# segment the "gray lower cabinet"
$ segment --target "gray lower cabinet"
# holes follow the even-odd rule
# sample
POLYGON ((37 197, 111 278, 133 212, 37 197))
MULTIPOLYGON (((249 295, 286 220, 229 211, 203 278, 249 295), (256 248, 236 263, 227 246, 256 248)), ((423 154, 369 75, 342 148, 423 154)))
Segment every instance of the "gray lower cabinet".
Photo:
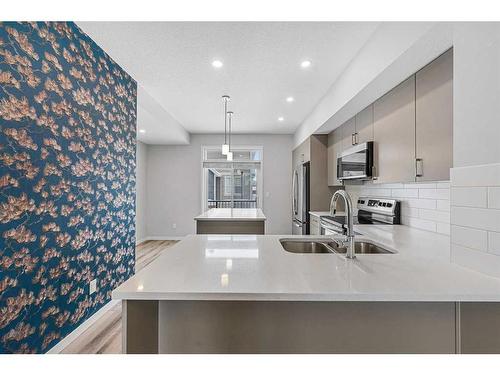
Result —
POLYGON ((416 73, 416 154, 417 162, 416 181, 426 181, 449 180, 453 157, 452 145, 453 139, 453 50, 449 50, 416 73))
POLYGON ((373 105, 370 105, 360 112, 355 116, 356 126, 356 134, 355 136, 356 144, 365 143, 363 142, 373 141, 373 105))
POLYGON ((380 183, 415 181, 415 75, 400 84, 375 102, 373 107, 374 125, 374 136, 375 182, 380 183))
POLYGON ((196 220, 196 234, 254 234, 261 235, 265 234, 265 220, 259 220, 253 221, 232 219, 233 220, 196 220))
POLYGON ((328 135, 327 164, 328 172, 327 177, 329 186, 338 186, 342 184, 337 178, 337 154, 343 151, 342 144, 342 128, 339 127, 333 131, 328 135))
POLYGON ((172 353, 370 353, 500 353, 500 303, 478 302, 365 302, 243 301, 189 300, 123 300, 122 333, 123 353, 137 354, 172 353))
POLYGON ((461 353, 468 354, 496 354, 500 353, 500 303, 493 302, 489 303, 483 302, 481 303, 465 302, 458 303, 457 326, 460 334, 459 347, 461 353))

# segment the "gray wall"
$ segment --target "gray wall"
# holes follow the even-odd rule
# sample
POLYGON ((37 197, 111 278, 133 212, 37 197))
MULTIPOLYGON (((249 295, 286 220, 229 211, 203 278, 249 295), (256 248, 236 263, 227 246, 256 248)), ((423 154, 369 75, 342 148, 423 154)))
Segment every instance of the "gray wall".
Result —
POLYGON ((454 167, 451 171, 451 256, 453 261, 459 264, 500 278, 500 114, 499 110, 500 96, 500 23, 458 23, 454 29, 454 167))
POLYGON ((499 109, 500 97, 500 23, 458 23, 454 29, 454 167, 460 167, 500 162, 500 113, 499 109))
POLYGON ((146 188, 147 152, 148 145, 138 141, 137 143, 136 156, 136 241, 141 241, 147 237, 146 222, 146 210, 147 204, 146 200, 147 192, 146 188))
MULTIPOLYGON (((152 237, 176 237, 194 233, 195 227, 193 218, 201 213, 202 176, 201 169, 201 150, 203 145, 220 145, 223 140, 223 135, 192 135, 190 145, 168 146, 148 145, 147 172, 147 236, 152 237)), ((242 145, 263 146, 263 170, 263 210, 267 218, 266 230, 270 234, 289 234, 291 230, 290 214, 291 210, 292 135, 235 135, 231 138, 234 144, 242 145)))

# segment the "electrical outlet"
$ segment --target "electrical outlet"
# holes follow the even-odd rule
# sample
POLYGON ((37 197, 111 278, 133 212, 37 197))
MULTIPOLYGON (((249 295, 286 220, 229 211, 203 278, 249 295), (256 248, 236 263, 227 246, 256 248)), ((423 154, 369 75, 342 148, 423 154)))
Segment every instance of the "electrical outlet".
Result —
POLYGON ((176 229, 177 228, 177 224, 175 223, 173 223, 172 226, 173 229, 176 229))
POLYGON ((91 295, 96 292, 97 288, 97 279, 93 279, 89 284, 89 295, 91 295))

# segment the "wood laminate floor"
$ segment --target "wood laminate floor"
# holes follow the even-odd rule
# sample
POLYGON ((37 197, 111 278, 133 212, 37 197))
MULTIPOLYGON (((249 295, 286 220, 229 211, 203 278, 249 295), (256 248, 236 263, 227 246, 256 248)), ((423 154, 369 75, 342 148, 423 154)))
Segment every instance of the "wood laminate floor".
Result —
MULTIPOLYGON (((122 343, 121 332, 121 304, 119 303, 108 311, 91 326, 86 330, 61 352, 65 354, 121 354, 121 347, 122 343)), ((146 241, 136 247, 136 272, 145 267, 160 255, 160 254, 178 241, 146 241)))

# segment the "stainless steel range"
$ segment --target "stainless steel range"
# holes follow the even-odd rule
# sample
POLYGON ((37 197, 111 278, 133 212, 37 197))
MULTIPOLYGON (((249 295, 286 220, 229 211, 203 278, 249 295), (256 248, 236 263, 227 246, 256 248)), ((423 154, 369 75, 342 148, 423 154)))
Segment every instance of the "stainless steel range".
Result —
MULTIPOLYGON (((360 197, 357 202, 358 215, 354 217, 354 224, 400 224, 400 202, 394 199, 378 198, 370 198, 360 197)), ((347 231, 346 218, 345 216, 325 216, 321 218, 321 234, 326 235, 341 234, 345 235, 347 231)))

